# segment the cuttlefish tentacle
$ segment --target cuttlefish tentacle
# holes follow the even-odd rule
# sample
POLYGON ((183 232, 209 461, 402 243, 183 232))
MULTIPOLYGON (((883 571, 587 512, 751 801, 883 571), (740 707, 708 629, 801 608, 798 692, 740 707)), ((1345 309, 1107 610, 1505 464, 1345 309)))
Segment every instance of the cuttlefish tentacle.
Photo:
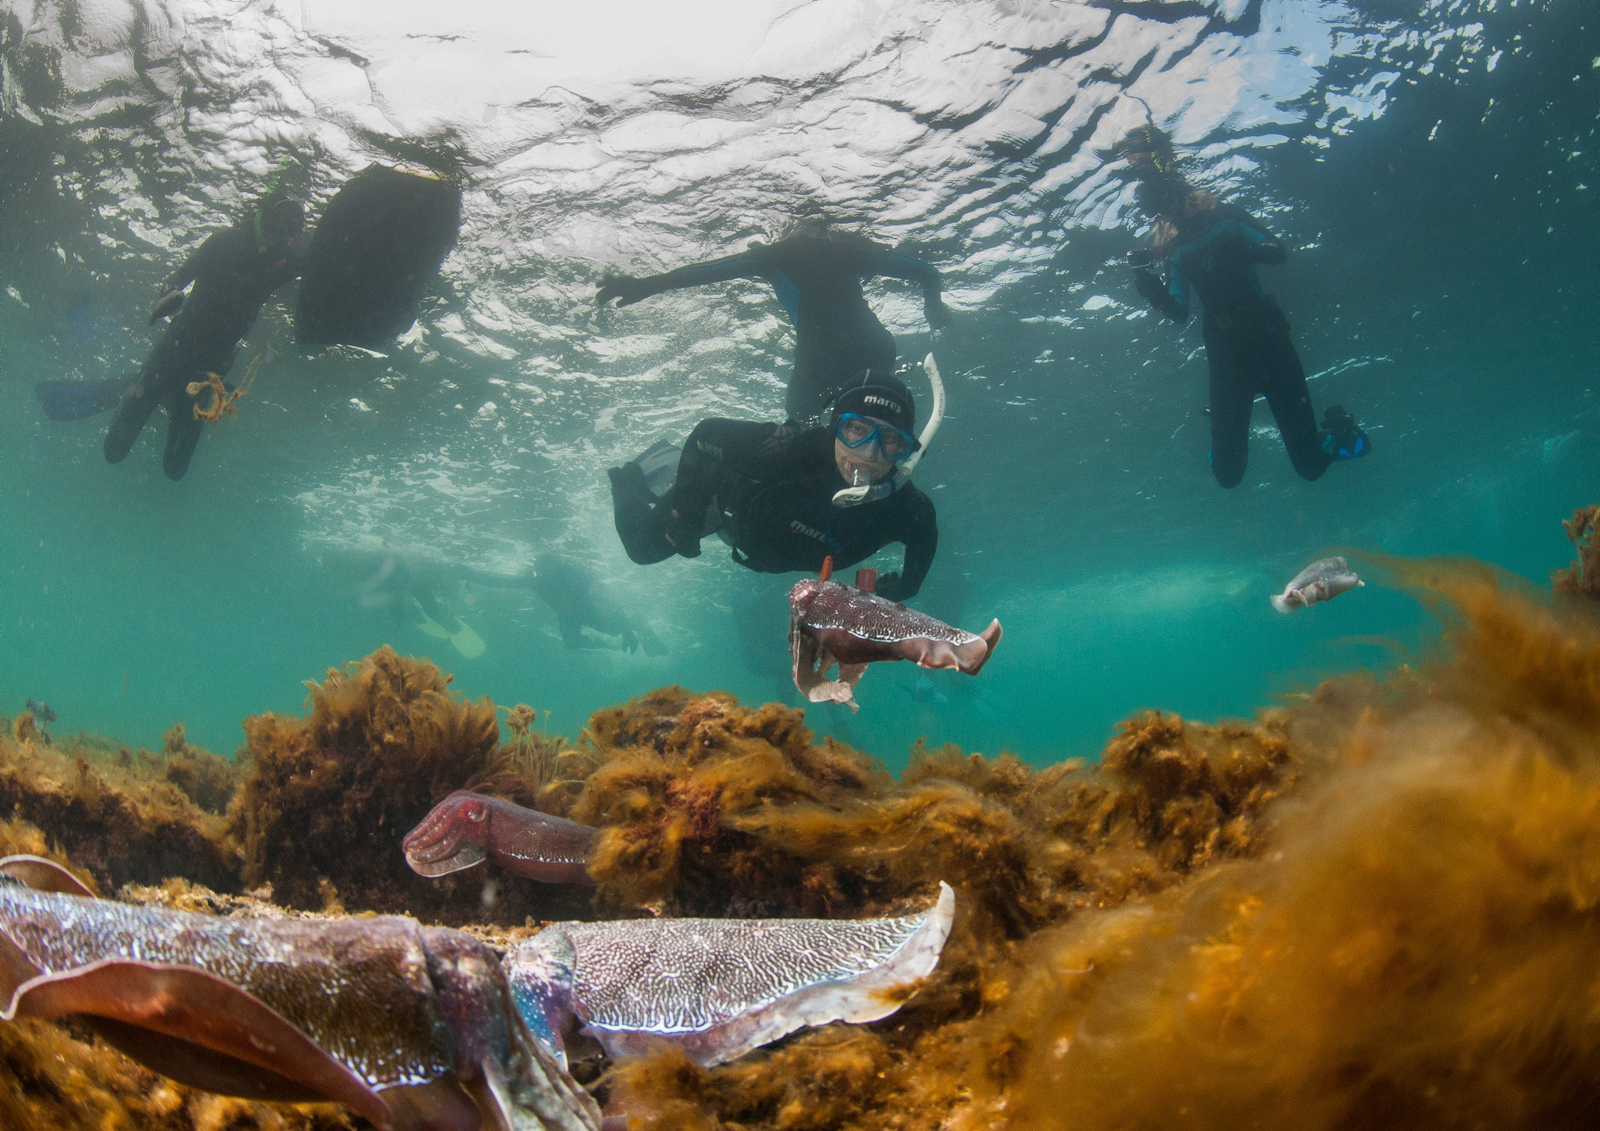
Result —
POLYGON ((790 641, 795 685, 813 702, 836 701, 857 709, 852 692, 869 662, 910 660, 925 668, 953 669, 974 676, 984 667, 1003 634, 997 619, 980 635, 971 634, 864 590, 830 581, 803 579, 791 589, 790 641), (830 682, 825 676, 834 663, 839 664, 839 680, 830 682))
POLYGON ((513 874, 545 882, 594 883, 588 874, 588 862, 598 833, 593 828, 478 793, 458 789, 444 799, 403 839, 402 846, 411 869, 427 877, 438 877, 473 866, 487 858, 513 874))
POLYGON ((114 1045, 156 1071, 205 1090, 271 1101, 329 1100, 344 1103, 377 1126, 402 1131, 474 1131, 485 1123, 505 1131, 594 1131, 599 1112, 521 1021, 493 952, 470 936, 397 917, 324 921, 228 919, 35 890, 0 879, 0 1018, 82 1016, 114 1045))
POLYGON ((664 1041, 680 1046, 692 1060, 706 1066, 727 1062, 800 1028, 840 1020, 857 1024, 877 1020, 898 1010, 917 983, 933 971, 950 930, 955 902, 953 889, 943 883, 935 906, 911 916, 862 920, 770 920, 650 919, 553 925, 506 955, 505 968, 515 994, 551 1003, 566 1000, 576 1025, 553 1024, 557 1032, 580 1025, 613 1056, 639 1054, 664 1041))

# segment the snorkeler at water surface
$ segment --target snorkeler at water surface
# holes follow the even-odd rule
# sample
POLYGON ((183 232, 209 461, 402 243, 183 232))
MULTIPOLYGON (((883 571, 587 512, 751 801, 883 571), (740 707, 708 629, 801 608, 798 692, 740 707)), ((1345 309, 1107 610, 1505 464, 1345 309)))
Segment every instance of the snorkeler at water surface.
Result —
POLYGON ((202 388, 198 397, 187 390, 191 383, 204 382, 210 373, 224 378, 231 368, 239 344, 272 292, 298 275, 293 245, 305 225, 300 201, 272 192, 251 213, 226 230, 211 235, 164 284, 164 292, 151 311, 151 324, 171 314, 171 323, 122 399, 104 442, 105 459, 113 464, 123 461, 158 404, 165 408, 169 420, 162 466, 173 481, 184 477, 200 437, 202 422, 194 408, 209 391, 202 388), (183 289, 194 283, 186 299, 183 289))
POLYGON ((793 426, 721 419, 703 420, 686 440, 673 486, 658 500, 637 460, 610 470, 616 529, 631 560, 649 565, 675 555, 698 557, 702 537, 717 533, 731 543, 735 562, 762 573, 818 572, 827 556, 839 570, 862 561, 893 541, 905 545, 902 570, 878 578, 876 592, 889 600, 904 601, 917 593, 933 561, 938 541, 935 506, 925 493, 896 473, 922 444, 914 435, 914 402, 906 385, 895 376, 864 372, 848 383, 834 402, 830 427, 799 430, 793 426), (865 499, 854 505, 840 505, 834 500, 853 484, 865 499))
POLYGON ((1351 415, 1338 406, 1329 406, 1318 429, 1305 375, 1281 307, 1262 287, 1256 265, 1284 263, 1287 249, 1244 209, 1190 186, 1176 170, 1170 141, 1154 126, 1132 130, 1118 148, 1140 181, 1137 192, 1138 207, 1154 220, 1153 252, 1130 253, 1138 292, 1160 313, 1181 324, 1189 318, 1191 289, 1204 306, 1203 329, 1210 374, 1211 466, 1216 479, 1223 487, 1237 486, 1245 473, 1250 420, 1255 398, 1264 394, 1297 473, 1306 480, 1317 480, 1332 462, 1367 456, 1372 444, 1351 415), (1153 267, 1159 262, 1165 269, 1164 279, 1153 267))
POLYGON ((818 423, 844 380, 863 371, 886 377, 895 371, 897 352, 893 337, 873 313, 862 292, 862 280, 879 275, 917 282, 923 290, 925 315, 932 330, 948 326, 951 317, 941 298, 941 273, 932 265, 896 252, 861 235, 835 229, 823 220, 801 220, 774 244, 755 242, 745 252, 641 278, 615 274, 604 278, 596 300, 603 305, 614 299, 623 307, 662 292, 737 279, 761 279, 771 284, 796 331, 795 365, 787 387, 786 410, 792 421, 818 423))

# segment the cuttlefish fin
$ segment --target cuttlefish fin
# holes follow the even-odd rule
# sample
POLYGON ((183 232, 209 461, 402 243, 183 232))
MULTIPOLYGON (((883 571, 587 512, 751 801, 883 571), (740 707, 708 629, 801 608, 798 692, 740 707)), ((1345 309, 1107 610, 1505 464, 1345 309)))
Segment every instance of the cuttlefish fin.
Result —
POLYGON ((978 637, 985 642, 987 649, 985 654, 976 664, 969 668, 961 669, 967 674, 976 676, 992 655, 1002 636, 1002 626, 996 617, 991 623, 978 637))
MULTIPOLYGON (((379 1128, 391 1128, 389 1105, 350 1071, 269 1006, 237 986, 198 969, 125 960, 104 960, 58 973, 37 975, 13 987, 0 1020, 28 1017, 53 1019, 70 1014, 83 1015, 107 1040, 139 1063, 175 1080, 206 1091, 252 1099, 289 1102, 332 1101, 346 1105, 379 1128)), ((4 954, 7 945, 20 957, 21 951, 7 940, 0 948, 0 970, 15 966, 15 957, 4 954)))
POLYGON ((30 855, 14 855, 0 859, 0 874, 16 880, 32 890, 91 898, 96 894, 62 865, 41 857, 30 855))

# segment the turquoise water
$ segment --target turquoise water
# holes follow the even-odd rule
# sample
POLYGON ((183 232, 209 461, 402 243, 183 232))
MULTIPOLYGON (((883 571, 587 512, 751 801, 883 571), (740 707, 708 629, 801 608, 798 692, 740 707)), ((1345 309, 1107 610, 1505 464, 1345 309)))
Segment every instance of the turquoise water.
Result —
POLYGON ((85 729, 151 747, 180 719, 195 743, 231 752, 246 714, 300 710, 305 681, 384 644, 438 661, 462 694, 549 709, 549 728, 575 735, 592 710, 669 682, 788 702, 787 584, 737 569, 711 540, 702 559, 633 567, 613 535, 604 469, 709 414, 777 420, 793 337, 768 289, 730 283, 599 314, 592 293, 604 270, 659 270, 770 237, 802 206, 824 206, 941 266, 958 327, 931 341, 907 287, 868 288, 908 361, 934 350, 949 387, 948 419, 917 477, 939 508, 942 547, 918 605, 975 630, 998 615, 1006 640, 978 680, 881 664, 862 680, 858 716, 834 704, 808 707, 809 722, 899 765, 916 738, 1044 761, 1096 752, 1120 717, 1149 706, 1207 719, 1243 714, 1324 674, 1426 646, 1432 626, 1409 597, 1374 586, 1287 618, 1266 602, 1303 564, 1328 550, 1470 554, 1540 582, 1572 556, 1558 520, 1600 497, 1597 164, 1600 40, 1588 2, 945 4, 924 1, 882 10, 863 4, 705 6, 723 34, 685 42, 650 22, 507 27, 486 15, 332 4, 289 21, 265 4, 231 10, 225 51, 205 10, 131 23, 122 8, 10 4, 0 122, 0 414, 0 714, 38 696, 58 711, 57 734, 85 729), (160 473, 160 414, 123 465, 100 458, 105 419, 57 424, 37 411, 36 379, 132 373, 154 340, 142 315, 185 250, 227 221, 289 143, 312 153, 318 201, 398 139, 452 148, 471 168, 462 239, 417 330, 387 357, 293 346, 290 287, 265 308, 240 356, 276 349, 237 418, 208 428, 188 477, 174 484, 160 473), (1163 325, 1142 311, 1120 256, 1140 239, 1128 188, 1101 152, 1146 110, 1176 135, 1192 176, 1259 213, 1292 250, 1266 280, 1289 315, 1317 404, 1343 403, 1372 434, 1374 456, 1299 482, 1260 404, 1245 483, 1225 492, 1209 477, 1200 328, 1163 325), (451 585, 443 596, 488 646, 475 660, 360 600, 359 582, 326 564, 346 549, 395 549, 510 574, 552 548, 584 562, 669 645, 667 656, 562 647, 551 612, 530 591, 451 585), (70 314, 88 295, 107 324, 91 337, 70 314))

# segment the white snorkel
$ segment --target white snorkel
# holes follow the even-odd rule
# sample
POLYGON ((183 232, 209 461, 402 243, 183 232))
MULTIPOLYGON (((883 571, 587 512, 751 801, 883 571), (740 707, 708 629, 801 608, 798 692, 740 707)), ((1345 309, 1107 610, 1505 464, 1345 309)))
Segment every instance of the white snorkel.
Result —
POLYGON ((937 432, 943 417, 945 397, 944 388, 933 354, 930 352, 922 364, 932 386, 933 400, 929 418, 919 437, 919 445, 916 451, 899 466, 889 480, 882 484, 863 482, 865 475, 858 471, 856 483, 835 493, 832 499, 833 506, 842 508, 859 505, 879 492, 874 489, 888 487, 886 494, 898 490, 910 481, 916 467, 937 432))

